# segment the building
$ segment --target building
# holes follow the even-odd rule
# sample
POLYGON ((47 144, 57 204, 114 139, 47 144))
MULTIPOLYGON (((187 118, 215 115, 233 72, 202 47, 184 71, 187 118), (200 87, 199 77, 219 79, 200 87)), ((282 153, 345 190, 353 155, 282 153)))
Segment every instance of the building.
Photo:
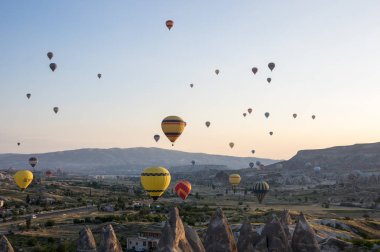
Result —
POLYGON ((144 231, 139 233, 137 237, 127 237, 127 251, 144 251, 148 252, 152 251, 156 251, 161 234, 161 232, 157 231, 144 231))

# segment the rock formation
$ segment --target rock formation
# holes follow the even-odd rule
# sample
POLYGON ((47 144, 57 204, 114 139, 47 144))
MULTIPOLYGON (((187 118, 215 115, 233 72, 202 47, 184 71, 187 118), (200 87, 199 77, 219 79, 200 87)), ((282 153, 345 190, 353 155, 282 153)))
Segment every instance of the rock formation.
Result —
POLYGON ((251 224, 249 220, 245 220, 240 229, 240 235, 238 240, 237 247, 239 252, 254 252, 254 232, 251 224))
POLYGON ((7 238, 3 235, 0 241, 0 251, 3 252, 14 252, 14 250, 12 246, 9 242, 7 238))
POLYGON ((309 225, 302 212, 299 216, 293 235, 292 242, 292 247, 293 251, 306 252, 319 252, 320 250, 318 243, 316 239, 314 229, 309 225))
POLYGON ((96 252, 96 243, 92 233, 91 229, 86 226, 84 226, 84 228, 80 231, 79 236, 78 244, 77 248, 77 252, 96 252))
POLYGON ((99 252, 121 252, 123 251, 119 242, 117 238, 113 228, 111 224, 106 225, 108 226, 103 227, 101 234, 101 240, 99 248, 99 252))
POLYGON ((205 247, 207 252, 237 252, 237 247, 235 242, 234 237, 228 222, 221 209, 217 208, 215 212, 210 221, 207 231, 205 241, 205 247))
POLYGON ((205 252, 205 249, 196 231, 191 228, 190 226, 186 225, 185 228, 185 234, 188 241, 190 245, 194 252, 205 252))
POLYGON ((288 241, 288 237, 282 225, 276 216, 274 216, 272 220, 266 224, 262 232, 261 236, 261 240, 265 239, 267 243, 268 252, 269 251, 277 251, 286 252, 290 251, 290 249, 288 241))
POLYGON ((331 237, 321 240, 320 245, 321 243, 321 251, 336 252, 338 252, 348 250, 350 251, 353 248, 352 243, 347 242, 333 237, 331 237))

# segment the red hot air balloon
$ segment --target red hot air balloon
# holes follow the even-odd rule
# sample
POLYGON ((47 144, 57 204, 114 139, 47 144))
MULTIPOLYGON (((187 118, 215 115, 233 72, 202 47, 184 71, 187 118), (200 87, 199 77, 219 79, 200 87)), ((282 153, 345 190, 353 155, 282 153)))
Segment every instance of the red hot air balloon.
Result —
POLYGON ((168 20, 167 19, 166 24, 167 27, 170 31, 173 26, 174 24, 174 21, 172 20, 168 20))
POLYGON ((191 183, 185 180, 182 180, 178 182, 175 187, 175 190, 178 196, 182 198, 182 200, 186 200, 191 191, 191 183))

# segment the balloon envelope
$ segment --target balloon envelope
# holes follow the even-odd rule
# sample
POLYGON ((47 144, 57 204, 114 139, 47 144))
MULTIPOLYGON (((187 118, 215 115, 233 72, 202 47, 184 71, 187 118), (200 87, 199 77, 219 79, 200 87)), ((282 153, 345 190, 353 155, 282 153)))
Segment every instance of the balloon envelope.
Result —
POLYGON ((252 108, 249 108, 248 111, 249 114, 251 114, 253 110, 252 108))
POLYGON ((253 191, 257 198, 260 204, 262 203, 262 202, 269 190, 269 184, 264 181, 263 181, 256 183, 254 186, 253 191))
POLYGON ((168 20, 167 19, 166 24, 167 27, 170 31, 173 26, 174 24, 174 21, 172 20, 168 20))
POLYGON ((58 107, 54 107, 53 110, 56 114, 58 113, 59 109, 58 107))
POLYGON ((266 111, 265 116, 267 119, 270 115, 270 113, 268 112, 267 113, 266 111))
POLYGON ((29 99, 31 98, 31 94, 29 93, 25 95, 27 96, 26 97, 29 99))
POLYGON ((205 124, 207 128, 212 124, 208 121, 206 121, 205 124))
POLYGON ((216 69, 215 72, 217 75, 218 75, 220 71, 218 70, 220 69, 216 69))
POLYGON ((192 159, 191 163, 194 167, 195 164, 195 161, 193 160, 192 159))
POLYGON ((50 61, 53 57, 53 53, 51 52, 49 52, 48 51, 47 56, 49 59, 50 61))
POLYGON ((243 115, 245 118, 247 114, 245 113, 243 113, 243 115))
POLYGON ((29 164, 34 168, 38 163, 38 159, 35 157, 30 157, 29 160, 29 164))
POLYGON ((315 115, 312 115, 312 116, 313 121, 316 117, 315 115))
POLYGON ((191 184, 190 182, 185 180, 180 180, 175 186, 175 192, 176 192, 178 196, 182 198, 182 200, 186 200, 191 191, 191 184))
POLYGON ((254 67, 252 69, 253 74, 256 74, 258 72, 258 68, 254 67))
POLYGON ((98 75, 97 73, 97 77, 100 79, 102 76, 103 75, 99 73, 98 75))
POLYGON ((273 134, 272 130, 271 132, 268 133, 272 136, 273 134))
POLYGON ((234 147, 234 143, 232 142, 229 143, 230 148, 233 148, 234 147))
POLYGON ((16 144, 19 146, 22 144, 19 142, 16 144))
POLYGON ((14 179, 16 183, 20 189, 22 191, 23 191, 29 186, 33 179, 33 173, 28 170, 23 170, 16 172, 16 174, 14 175, 14 179))
POLYGON ((251 150, 251 153, 254 154, 255 152, 255 150, 251 150))
POLYGON ((177 116, 169 116, 165 118, 164 118, 161 124, 161 127, 164 133, 169 140, 174 144, 174 143, 179 137, 182 133, 185 128, 186 124, 183 120, 183 119, 177 116))
POLYGON ((253 168, 255 164, 252 162, 249 163, 250 168, 253 168))
POLYGON ((155 136, 154 134, 154 139, 157 143, 159 141, 160 137, 161 136, 157 134, 155 136))
POLYGON ((193 88, 194 84, 190 84, 190 87, 193 88))
POLYGON ((296 117, 297 119, 297 114, 295 112, 293 115, 294 120, 296 117))
POLYGON ((55 63, 51 63, 49 66, 52 71, 54 72, 56 70, 57 66, 57 64, 55 63))
POLYGON ((267 82, 270 83, 271 83, 272 78, 271 80, 271 78, 267 78, 267 82))
POLYGON ((241 178, 239 174, 231 174, 229 177, 229 182, 232 186, 236 186, 240 184, 241 178))
POLYGON ((272 72, 275 67, 275 63, 272 62, 268 64, 268 67, 272 72))
POLYGON ((162 167, 149 167, 151 168, 146 168, 141 175, 141 183, 146 192, 154 199, 152 200, 157 200, 165 191, 168 187, 170 183, 171 179, 171 176, 169 172, 166 168, 162 167))

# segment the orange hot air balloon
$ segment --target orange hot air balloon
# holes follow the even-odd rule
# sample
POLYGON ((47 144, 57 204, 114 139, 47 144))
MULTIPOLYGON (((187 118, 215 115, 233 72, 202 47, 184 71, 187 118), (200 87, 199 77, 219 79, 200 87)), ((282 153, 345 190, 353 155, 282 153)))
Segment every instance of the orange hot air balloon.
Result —
POLYGON ((182 198, 182 200, 186 200, 186 199, 189 195, 191 191, 191 183, 185 180, 182 180, 178 182, 175 187, 175 190, 178 196, 182 198))
POLYGON ((168 20, 167 19, 166 24, 167 27, 170 31, 173 26, 174 24, 174 21, 172 20, 168 20))

